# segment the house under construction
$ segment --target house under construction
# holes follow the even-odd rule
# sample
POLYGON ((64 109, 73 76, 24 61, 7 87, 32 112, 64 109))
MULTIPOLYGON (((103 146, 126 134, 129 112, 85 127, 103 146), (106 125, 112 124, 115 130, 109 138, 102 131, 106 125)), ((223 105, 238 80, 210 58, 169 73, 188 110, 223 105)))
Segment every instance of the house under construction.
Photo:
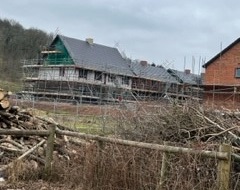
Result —
POLYGON ((204 98, 206 105, 216 107, 226 107, 232 109, 239 109, 240 103, 240 37, 218 53, 202 66, 205 68, 204 85, 204 98))
POLYGON ((157 99, 162 97, 187 98, 192 98, 199 99, 201 90, 200 86, 201 82, 198 76, 189 73, 172 70, 168 70, 161 66, 157 66, 149 65, 146 61, 134 62, 128 59, 122 57, 117 49, 94 43, 93 39, 89 38, 84 41, 59 35, 57 35, 49 47, 41 52, 41 58, 33 60, 24 60, 23 64, 24 76, 24 88, 21 93, 35 98, 48 97, 59 99, 89 100, 99 102, 128 100, 145 99, 157 99))

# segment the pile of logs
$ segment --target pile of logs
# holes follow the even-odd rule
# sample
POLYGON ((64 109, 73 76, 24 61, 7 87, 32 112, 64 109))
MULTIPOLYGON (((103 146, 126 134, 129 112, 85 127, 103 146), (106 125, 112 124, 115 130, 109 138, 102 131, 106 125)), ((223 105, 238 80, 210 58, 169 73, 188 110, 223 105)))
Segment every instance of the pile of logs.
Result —
MULTIPOLYGON (((3 103, 1 108, 5 107, 4 110, 0 110, 0 179, 4 172, 13 164, 15 160, 21 160, 26 157, 29 163, 34 163, 34 166, 37 167, 45 163, 45 157, 47 136, 42 135, 30 136, 18 135, 2 134, 7 131, 19 131, 23 132, 28 130, 36 130, 37 132, 49 130, 49 126, 55 124, 53 120, 52 121, 36 116, 35 116, 28 111, 20 109, 18 106, 6 106, 7 104, 3 103)), ((55 149, 54 147, 55 154, 58 158, 69 159, 70 150, 68 151, 65 146, 62 146, 65 140, 62 136, 58 136, 55 140, 55 149)), ((1 101, 1 103, 5 101, 7 96, 5 94, 4 97, 1 101)), ((0 93, 1 98, 2 94, 0 93)), ((61 126, 58 127, 61 128, 61 126)))

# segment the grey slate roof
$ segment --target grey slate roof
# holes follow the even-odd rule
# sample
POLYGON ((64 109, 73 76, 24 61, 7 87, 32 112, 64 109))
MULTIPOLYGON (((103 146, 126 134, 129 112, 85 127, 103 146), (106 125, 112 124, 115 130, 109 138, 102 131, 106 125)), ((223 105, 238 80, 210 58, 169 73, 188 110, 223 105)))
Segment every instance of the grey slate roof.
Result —
POLYGON ((137 62, 133 62, 132 64, 131 62, 131 67, 133 72, 139 77, 145 78, 147 79, 156 80, 164 82, 179 83, 175 78, 170 75, 164 67, 160 66, 157 67, 149 65, 150 64, 144 65, 144 66, 137 62))
POLYGON ((108 72, 111 73, 122 75, 132 76, 134 75, 131 70, 125 59, 124 59, 116 48, 106 46, 93 43, 94 44, 89 44, 88 42, 81 40, 59 35, 59 37, 62 41, 67 49, 75 64, 87 69, 89 69, 108 72))
POLYGON ((187 74, 184 72, 171 69, 166 70, 173 76, 177 78, 180 83, 184 83, 194 85, 200 85, 201 83, 201 76, 195 74, 189 73, 191 74, 187 74))
POLYGON ((170 69, 166 70, 163 66, 155 67, 148 64, 144 66, 137 62, 132 62, 130 65, 129 61, 124 59, 116 48, 106 46, 98 44, 92 43, 94 44, 89 44, 88 42, 81 40, 64 36, 62 35, 57 35, 62 41, 67 49, 75 64, 83 68, 100 71, 117 74, 119 75, 134 76, 140 77, 152 80, 156 80, 164 82, 179 83, 185 83, 195 85, 200 84, 201 80, 200 76, 192 74, 186 74, 180 71, 170 69))

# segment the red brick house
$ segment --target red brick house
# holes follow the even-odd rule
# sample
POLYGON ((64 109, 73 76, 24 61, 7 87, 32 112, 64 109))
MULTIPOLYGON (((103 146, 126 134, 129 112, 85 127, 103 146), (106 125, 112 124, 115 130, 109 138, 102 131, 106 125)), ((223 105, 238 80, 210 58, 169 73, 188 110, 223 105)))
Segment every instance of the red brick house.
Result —
POLYGON ((202 66, 205 68, 205 72, 203 80, 204 88, 204 100, 205 104, 218 107, 221 106, 229 108, 240 108, 240 38, 236 40, 216 55, 206 63, 202 66))

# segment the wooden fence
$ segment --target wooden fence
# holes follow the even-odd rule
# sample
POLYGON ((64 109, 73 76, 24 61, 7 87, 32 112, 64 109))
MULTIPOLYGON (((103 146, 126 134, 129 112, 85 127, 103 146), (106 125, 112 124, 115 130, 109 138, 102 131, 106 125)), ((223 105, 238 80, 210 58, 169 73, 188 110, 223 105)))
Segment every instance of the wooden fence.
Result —
MULTIPOLYGON (((159 181, 156 190, 162 190, 164 182, 166 178, 167 163, 167 159, 168 153, 193 154, 216 159, 218 160, 217 181, 219 190, 228 190, 230 183, 231 160, 234 159, 240 161, 240 157, 237 155, 232 153, 232 149, 231 145, 223 144, 219 146, 219 151, 196 150, 189 148, 170 146, 166 144, 162 145, 156 144, 139 142, 119 139, 104 137, 101 136, 82 133, 63 130, 58 129, 56 124, 51 124, 49 130, 0 130, 0 135, 28 136, 34 136, 32 135, 41 136, 47 136, 47 144, 45 162, 45 175, 47 176, 51 174, 51 165, 53 158, 54 143, 56 134, 59 135, 64 135, 83 139, 94 140, 100 142, 105 142, 123 145, 136 147, 156 150, 164 152, 162 160, 161 173, 159 181)), ((30 149, 17 159, 22 159, 32 152, 40 146, 45 143, 45 139, 30 149)))

